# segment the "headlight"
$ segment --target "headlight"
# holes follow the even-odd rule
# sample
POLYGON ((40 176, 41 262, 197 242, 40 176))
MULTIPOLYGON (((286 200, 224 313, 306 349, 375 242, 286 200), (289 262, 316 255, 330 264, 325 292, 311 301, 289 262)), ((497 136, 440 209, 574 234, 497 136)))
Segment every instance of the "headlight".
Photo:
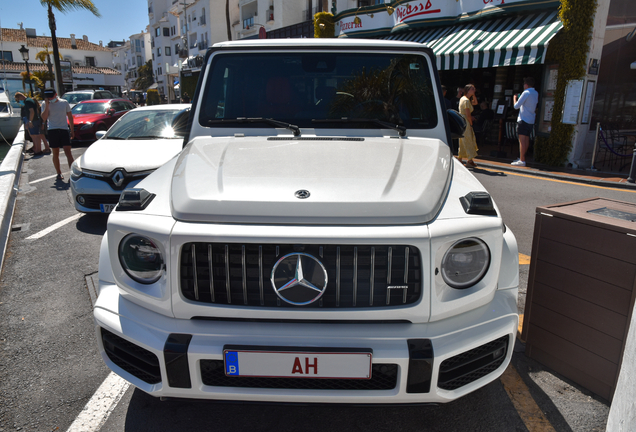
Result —
POLYGON ((470 287, 479 282, 488 270, 490 262, 490 253, 486 244, 482 241, 476 238, 467 238, 457 242, 445 253, 441 264, 442 276, 445 282, 453 288, 462 289, 470 287))
POLYGON ((81 177, 83 173, 83 172, 77 160, 76 159, 71 166, 71 177, 75 180, 81 177))
POLYGON ((162 274, 164 266, 164 262, 161 251, 154 241, 146 237, 135 234, 130 234, 121 241, 119 248, 119 256, 120 262, 126 273, 134 280, 143 284, 151 284, 159 280, 162 274))
POLYGON ((80 129, 80 130, 84 130, 89 129, 93 127, 94 123, 90 122, 83 124, 80 129))

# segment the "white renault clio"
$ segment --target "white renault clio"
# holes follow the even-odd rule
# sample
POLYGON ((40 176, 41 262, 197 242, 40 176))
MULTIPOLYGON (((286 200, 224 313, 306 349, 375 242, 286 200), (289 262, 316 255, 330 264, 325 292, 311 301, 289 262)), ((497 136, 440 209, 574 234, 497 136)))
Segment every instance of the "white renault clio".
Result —
POLYGON ((94 143, 72 164, 70 183, 75 206, 78 211, 88 213, 96 212, 110 213, 117 204, 124 189, 133 187, 152 172, 178 154, 182 150, 183 137, 176 134, 173 128, 173 121, 177 114, 190 108, 190 104, 169 104, 143 107, 130 111, 111 127, 99 140, 94 143))

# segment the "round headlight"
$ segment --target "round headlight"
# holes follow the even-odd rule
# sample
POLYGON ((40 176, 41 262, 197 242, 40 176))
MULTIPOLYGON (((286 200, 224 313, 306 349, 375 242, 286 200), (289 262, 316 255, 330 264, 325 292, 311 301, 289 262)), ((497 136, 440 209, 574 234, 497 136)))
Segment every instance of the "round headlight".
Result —
POLYGON ((441 264, 442 276, 445 282, 450 286, 454 288, 461 289, 470 287, 479 282, 488 270, 490 262, 490 253, 486 244, 481 240, 474 238, 468 238, 456 242, 445 254, 441 264))
POLYGON ((161 251, 154 241, 146 237, 135 234, 130 234, 121 241, 119 248, 119 256, 121 264, 127 274, 134 280, 143 284, 151 284, 159 280, 162 274, 164 263, 161 251))

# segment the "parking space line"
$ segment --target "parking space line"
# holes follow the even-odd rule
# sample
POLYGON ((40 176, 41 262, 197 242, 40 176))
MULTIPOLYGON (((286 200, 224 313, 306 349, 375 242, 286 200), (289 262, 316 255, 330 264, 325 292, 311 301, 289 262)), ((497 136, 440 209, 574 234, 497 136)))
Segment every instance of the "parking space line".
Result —
POLYGON ((529 265, 530 263, 530 256, 519 253, 519 264, 522 265, 529 265))
POLYGON ((96 432, 102 427, 125 393, 131 385, 112 371, 94 394, 66 432, 96 432))
MULTIPOLYGON (((32 184, 55 178, 56 178, 57 174, 53 174, 55 175, 48 176, 37 180, 31 181, 30 180, 29 184, 32 184)), ((63 175, 68 176, 70 173, 70 171, 68 172, 63 173, 63 175)))
POLYGON ((510 399, 529 432, 554 432, 555 430, 531 396, 528 388, 521 378, 512 364, 510 364, 500 379, 510 399))
POLYGON ((33 240, 38 239, 63 226, 77 219, 82 216, 82 212, 61 221, 41 231, 26 238, 26 240, 33 240))

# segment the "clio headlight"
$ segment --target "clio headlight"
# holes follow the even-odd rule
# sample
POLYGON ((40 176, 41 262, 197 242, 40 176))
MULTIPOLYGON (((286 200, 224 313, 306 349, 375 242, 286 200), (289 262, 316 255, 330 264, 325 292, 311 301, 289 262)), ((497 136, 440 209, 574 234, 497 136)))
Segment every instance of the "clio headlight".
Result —
POLYGON ((164 267, 164 260, 160 249, 157 243, 149 238, 136 234, 129 234, 120 242, 119 249, 119 256, 120 262, 125 272, 135 281, 144 284, 152 284, 159 280, 162 274, 164 267))
POLYGON ((444 280, 449 286, 459 289, 469 288, 479 282, 488 270, 490 262, 490 252, 487 246, 483 241, 476 238, 468 238, 455 242, 445 254, 442 260, 441 267, 442 276, 444 280))
POLYGON ((78 179, 82 176, 83 172, 79 164, 78 160, 76 160, 72 163, 71 168, 71 176, 74 180, 78 179))
POLYGON ((87 122, 81 126, 80 130, 85 130, 89 129, 93 127, 94 123, 90 122, 87 122))

